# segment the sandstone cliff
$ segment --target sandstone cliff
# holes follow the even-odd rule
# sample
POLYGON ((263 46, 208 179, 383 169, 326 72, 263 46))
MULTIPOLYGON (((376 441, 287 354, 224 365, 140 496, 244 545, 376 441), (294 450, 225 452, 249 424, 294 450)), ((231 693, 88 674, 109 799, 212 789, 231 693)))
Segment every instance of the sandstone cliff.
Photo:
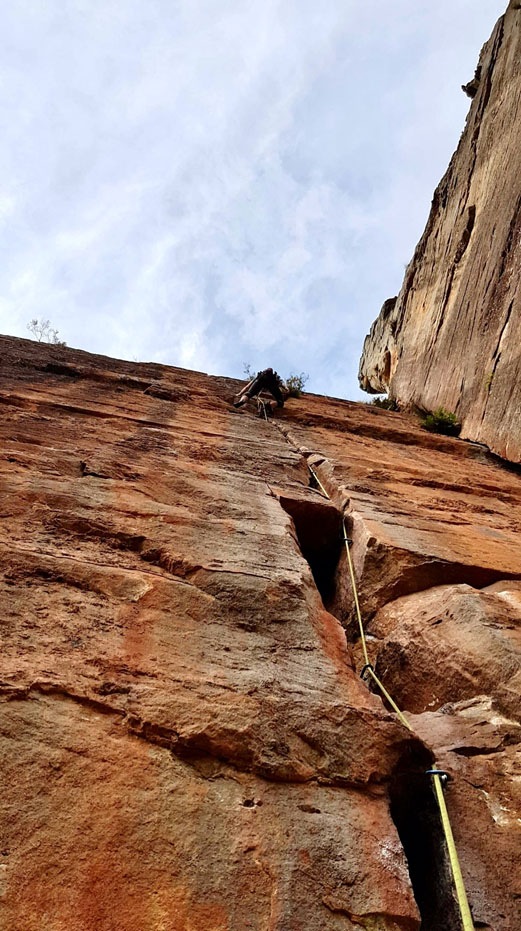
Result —
POLYGON ((370 392, 389 391, 402 405, 416 405, 429 411, 441 406, 456 412, 463 425, 462 436, 484 443, 499 455, 515 461, 521 461, 521 432, 519 421, 521 406, 521 289, 519 272, 521 249, 521 3, 511 2, 483 49, 471 90, 475 92, 461 141, 435 193, 427 226, 408 267, 398 299, 386 302, 365 343, 360 366, 360 385, 370 392))
POLYGON ((28 931, 290 931, 409 931, 422 930, 459 929, 443 837, 426 770, 435 761, 452 775, 446 795, 476 927, 504 931, 519 929, 521 893, 521 786, 519 780, 521 653, 521 477, 487 460, 478 446, 424 434, 408 416, 311 395, 289 403, 274 424, 229 406, 235 382, 162 366, 132 364, 22 340, 1 338, 1 479, 2 647, 0 749, 2 765, 0 879, 4 928, 28 931), (416 736, 410 734, 359 677, 360 660, 340 524, 345 513, 373 663, 411 720, 416 736), (309 484, 311 462, 332 501, 309 484))

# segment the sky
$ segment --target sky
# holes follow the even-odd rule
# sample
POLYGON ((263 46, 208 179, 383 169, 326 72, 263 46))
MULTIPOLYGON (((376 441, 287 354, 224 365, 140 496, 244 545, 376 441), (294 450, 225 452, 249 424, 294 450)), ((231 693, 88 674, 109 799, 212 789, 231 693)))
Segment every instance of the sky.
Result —
POLYGON ((241 378, 245 362, 255 370, 271 365, 282 375, 308 373, 307 390, 347 398, 367 398, 358 390, 357 371, 363 340, 383 301, 396 293, 427 219, 432 194, 458 142, 470 104, 460 85, 472 78, 479 52, 507 0, 200 0, 19 0, 3 7, 0 34, 0 103, 4 114, 0 152, 0 333, 29 337, 26 326, 32 318, 48 319, 70 346, 129 360, 158 362, 241 378))

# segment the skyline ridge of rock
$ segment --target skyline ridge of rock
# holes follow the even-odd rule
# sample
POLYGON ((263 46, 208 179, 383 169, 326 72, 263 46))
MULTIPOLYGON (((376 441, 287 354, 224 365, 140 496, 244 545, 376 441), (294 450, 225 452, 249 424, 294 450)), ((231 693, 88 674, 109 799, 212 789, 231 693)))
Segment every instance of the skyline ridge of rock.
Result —
POLYGON ((432 411, 441 406, 457 414, 462 426, 462 437, 483 443, 503 458, 521 462, 521 430, 519 426, 521 407, 521 288, 519 271, 521 260, 521 122, 518 115, 521 98, 521 4, 512 0, 483 48, 472 84, 473 96, 464 131, 447 170, 435 191, 427 225, 407 269, 399 296, 385 302, 364 343, 359 372, 360 386, 371 393, 388 392, 403 406, 432 411))

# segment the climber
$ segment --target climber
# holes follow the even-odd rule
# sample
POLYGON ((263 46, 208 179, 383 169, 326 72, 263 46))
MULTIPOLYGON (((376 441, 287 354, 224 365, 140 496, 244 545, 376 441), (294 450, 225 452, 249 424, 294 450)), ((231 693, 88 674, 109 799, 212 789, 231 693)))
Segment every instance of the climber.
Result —
MULTIPOLYGON (((288 394, 287 388, 282 380, 271 367, 257 373, 243 389, 238 397, 234 402, 234 407, 238 408, 243 406, 249 400, 259 396, 262 391, 268 391, 276 401, 276 405, 281 409, 283 406, 288 394)), ((272 402, 267 401, 265 402, 260 399, 265 408, 270 408, 270 413, 272 413, 275 406, 272 402)))

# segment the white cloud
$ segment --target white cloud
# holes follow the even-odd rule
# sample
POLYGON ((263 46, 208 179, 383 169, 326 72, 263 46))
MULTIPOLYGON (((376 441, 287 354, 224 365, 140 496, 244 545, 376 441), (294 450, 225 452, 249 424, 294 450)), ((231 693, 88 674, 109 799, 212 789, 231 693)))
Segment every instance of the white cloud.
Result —
POLYGON ((362 340, 383 299, 395 291, 425 221, 433 189, 457 141, 468 103, 458 86, 471 76, 478 53, 504 3, 499 2, 400 0, 388 5, 375 0, 185 0, 46 0, 21 0, 5 9, 1 45, 0 93, 5 131, 0 153, 0 225, 4 260, 0 269, 0 330, 26 336, 25 323, 34 316, 49 318, 69 344, 90 350, 241 375, 243 361, 311 372, 311 388, 346 395, 356 393, 356 372, 362 340))

